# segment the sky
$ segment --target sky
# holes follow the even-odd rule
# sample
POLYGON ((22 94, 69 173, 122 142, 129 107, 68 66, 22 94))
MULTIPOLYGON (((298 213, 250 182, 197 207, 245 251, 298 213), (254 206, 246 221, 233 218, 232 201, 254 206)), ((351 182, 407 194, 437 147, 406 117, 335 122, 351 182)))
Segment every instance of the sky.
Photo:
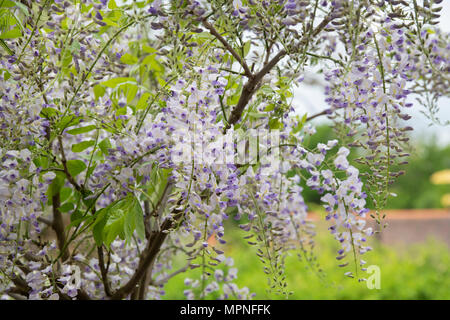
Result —
MULTIPOLYGON (((425 109, 416 103, 409 114, 413 117, 407 123, 415 129, 412 133, 413 138, 426 138, 435 135, 439 143, 444 144, 450 144, 450 126, 439 126, 431 123, 420 111, 425 109)), ((294 95, 293 105, 302 115, 305 111, 311 115, 317 113, 327 108, 327 105, 324 101, 325 97, 322 88, 305 84, 302 84, 295 90, 294 95)), ((450 0, 446 0, 442 2, 443 6, 440 19, 440 26, 443 31, 450 32, 450 0)), ((450 120, 450 96, 448 97, 442 97, 439 101, 439 106, 440 110, 438 114, 441 120, 450 120)), ((326 121, 325 116, 323 119, 317 118, 316 123, 326 121)))

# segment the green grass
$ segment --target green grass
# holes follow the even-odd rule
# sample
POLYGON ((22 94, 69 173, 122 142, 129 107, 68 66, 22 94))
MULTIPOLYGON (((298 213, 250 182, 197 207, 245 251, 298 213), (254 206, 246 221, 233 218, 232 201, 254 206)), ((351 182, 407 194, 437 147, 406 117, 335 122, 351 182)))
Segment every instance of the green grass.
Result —
MULTIPOLYGON (((365 282, 359 282, 355 279, 348 278, 343 275, 344 271, 337 266, 336 253, 338 246, 324 228, 320 226, 316 243, 315 254, 324 272, 323 280, 306 268, 306 264, 300 261, 294 253, 286 259, 286 270, 288 286, 290 290, 294 292, 288 299, 450 299, 450 255, 449 248, 444 244, 431 239, 425 243, 412 245, 404 245, 388 246, 373 241, 372 246, 374 250, 364 255, 367 265, 379 265, 381 272, 381 289, 368 289, 365 282)), ((284 299, 284 297, 267 292, 267 280, 262 268, 262 264, 257 257, 254 248, 246 244, 241 235, 245 234, 231 223, 228 227, 227 243, 225 252, 235 260, 235 267, 239 269, 237 283, 239 287, 247 286, 251 292, 256 293, 255 299, 284 299)), ((183 290, 187 289, 183 283, 185 277, 199 278, 199 268, 177 276, 165 286, 165 299, 184 299, 183 290)))

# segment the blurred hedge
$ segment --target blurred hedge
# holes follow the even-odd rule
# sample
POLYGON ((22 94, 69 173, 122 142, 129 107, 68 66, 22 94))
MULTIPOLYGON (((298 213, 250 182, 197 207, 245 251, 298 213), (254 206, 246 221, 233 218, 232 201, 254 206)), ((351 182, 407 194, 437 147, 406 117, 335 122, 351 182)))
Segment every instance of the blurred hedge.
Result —
MULTIPOLYGON (((407 246, 387 246, 374 241, 373 246, 374 250, 363 256, 369 265, 376 265, 380 267, 381 273, 381 290, 368 289, 365 282, 359 282, 355 279, 351 279, 344 276, 344 271, 337 266, 339 262, 335 258, 338 247, 336 241, 327 232, 325 227, 321 226, 316 240, 317 244, 314 252, 323 271, 323 277, 319 277, 308 269, 306 263, 300 261, 294 253, 286 259, 286 270, 289 288, 294 292, 290 299, 450 299, 450 252, 447 246, 432 239, 425 243, 407 246)), ((256 294, 255 299, 283 299, 283 297, 267 293, 267 281, 262 269, 262 265, 255 253, 255 249, 247 245, 242 238, 244 232, 236 227, 227 229, 232 231, 226 235, 229 256, 233 257, 238 271, 237 285, 247 287, 256 294)), ((183 282, 185 277, 198 278, 199 270, 195 269, 184 275, 178 275, 167 284, 165 299, 184 299, 183 292, 186 288, 183 282)), ((180 259, 179 264, 186 263, 180 259)))

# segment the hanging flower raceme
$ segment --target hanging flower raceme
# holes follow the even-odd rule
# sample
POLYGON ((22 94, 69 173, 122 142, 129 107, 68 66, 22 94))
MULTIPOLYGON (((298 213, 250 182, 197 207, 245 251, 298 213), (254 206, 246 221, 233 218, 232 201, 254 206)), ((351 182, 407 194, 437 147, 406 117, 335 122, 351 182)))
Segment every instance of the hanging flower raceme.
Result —
POLYGON ((403 172, 393 172, 392 165, 404 163, 410 109, 412 94, 427 93, 432 101, 448 94, 449 48, 446 34, 433 27, 435 9, 422 8, 421 14, 404 2, 368 5, 365 1, 186 1, 178 6, 166 0, 155 0, 147 4, 91 0, 83 1, 43 1, 32 6, 10 7, 17 21, 24 14, 24 21, 3 35, 0 68, 0 250, 0 288, 1 298, 58 299, 164 299, 166 284, 179 273, 186 273, 184 296, 188 298, 252 299, 251 289, 235 285, 238 272, 228 254, 230 229, 239 226, 247 243, 254 247, 274 293, 290 296, 283 260, 293 251, 320 275, 313 252, 315 229, 309 213, 307 189, 319 193, 331 233, 340 245, 336 264, 344 268, 346 275, 364 280, 365 262, 360 256, 371 250, 368 239, 375 231, 366 225, 366 216, 372 202, 377 212, 384 207, 392 180, 403 172), (327 110, 316 115, 300 117, 294 107, 293 86, 308 80, 310 72, 324 75, 327 110), (316 130, 309 121, 323 114, 333 119, 340 139, 309 144, 316 130), (415 13, 413 25, 406 22, 402 9, 415 13), (362 150, 362 156, 354 160, 353 151, 362 150), (357 162, 373 169, 364 172, 357 162), (8 40, 8 34, 24 34, 8 40))

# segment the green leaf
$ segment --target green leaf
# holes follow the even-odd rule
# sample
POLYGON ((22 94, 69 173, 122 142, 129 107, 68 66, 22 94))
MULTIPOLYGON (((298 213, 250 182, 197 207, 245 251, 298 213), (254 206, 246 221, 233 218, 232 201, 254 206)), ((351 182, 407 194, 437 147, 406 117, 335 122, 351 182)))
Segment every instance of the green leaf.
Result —
MULTIPOLYGON (((89 169, 86 174, 86 179, 88 179, 91 175, 95 169, 97 165, 97 163, 95 162, 93 163, 92 163, 89 169)), ((98 154, 102 155, 101 154, 100 150, 96 155, 98 155, 93 157, 94 158, 101 158, 97 156, 99 155, 98 154)), ((96 161, 101 160, 99 159, 92 159, 96 161)))
POLYGON ((127 84, 127 104, 130 104, 134 99, 137 93, 138 89, 137 85, 127 84))
POLYGON ((152 54, 153 53, 157 52, 157 50, 152 47, 149 46, 145 44, 142 47, 142 48, 144 52, 152 54))
POLYGON ((85 206, 89 208, 95 204, 96 200, 96 198, 92 195, 94 194, 92 191, 83 189, 81 191, 81 197, 82 201, 85 205, 85 206))
POLYGON ((42 167, 42 169, 48 169, 49 165, 50 157, 44 156, 40 156, 33 159, 33 163, 38 167, 42 167))
POLYGON ((95 242, 96 242, 97 246, 101 246, 103 243, 103 230, 107 221, 106 219, 107 209, 108 208, 102 208, 96 212, 96 221, 94 222, 93 229, 92 229, 95 242))
POLYGON ((0 39, 11 39, 18 38, 22 36, 22 33, 19 27, 16 27, 12 29, 2 33, 1 35, 0 33, 0 39))
POLYGON ((23 4, 18 1, 11 1, 14 2, 15 6, 17 6, 26 16, 28 13, 28 8, 27 6, 23 4))
POLYGON ((150 199, 152 204, 157 203, 162 196, 166 187, 171 170, 169 169, 163 169, 155 167, 151 172, 150 176, 150 180, 148 184, 147 190, 147 194, 152 198, 150 199))
POLYGON ((136 64, 138 62, 138 58, 128 53, 125 53, 121 58, 120 60, 121 62, 129 65, 136 64))
POLYGON ((157 60, 156 61, 156 56, 153 54, 151 54, 144 58, 144 59, 141 64, 148 65, 151 70, 155 72, 163 72, 164 70, 164 68, 162 64, 157 60))
POLYGON ((3 74, 4 81, 8 81, 6 80, 10 79, 11 75, 8 70, 4 69, 1 69, 0 67, 0 74, 3 74))
POLYGON ((80 118, 73 115, 66 115, 60 119, 56 125, 58 129, 65 129, 71 126, 72 126, 76 125, 80 123, 80 118))
POLYGON ((117 4, 116 4, 115 0, 109 0, 108 7, 110 9, 115 9, 117 8, 117 4))
POLYGON ((105 226, 103 232, 103 237, 106 245, 108 245, 119 236, 121 239, 125 239, 124 229, 125 223, 125 218, 129 209, 130 211, 128 200, 130 198, 125 198, 118 201, 110 207, 108 209, 107 216, 105 226))
POLYGON ((98 246, 104 243, 108 246, 118 237, 130 243, 134 230, 142 240, 145 236, 145 231, 143 213, 141 206, 137 198, 134 195, 130 194, 128 196, 115 202, 106 208, 102 213, 98 214, 96 221, 93 226, 93 235, 98 246))
POLYGON ((70 174, 73 177, 77 176, 79 174, 84 171, 87 167, 85 163, 81 160, 68 160, 67 163, 67 167, 70 174))
POLYGON ((132 206, 131 210, 127 216, 126 214, 125 225, 125 239, 130 242, 133 235, 135 229, 139 238, 144 239, 145 235, 145 231, 143 211, 141 206, 137 198, 133 196, 132 201, 132 206))
POLYGON ((262 114, 263 113, 253 112, 248 112, 249 117, 257 119, 266 117, 266 115, 262 114))
POLYGON ((299 116, 296 116, 296 120, 298 121, 298 124, 293 128, 292 133, 295 134, 301 130, 306 122, 307 118, 307 114, 305 113, 301 119, 300 118, 299 116))
POLYGON ((281 128, 281 124, 279 120, 275 118, 269 120, 269 125, 270 129, 277 129, 281 128))
POLYGON ((83 214, 80 210, 76 210, 76 211, 72 213, 70 217, 71 221, 71 222, 79 220, 82 218, 83 214))
POLYGON ((71 223, 68 226, 68 227, 77 226, 84 220, 86 219, 84 218, 83 217, 83 212, 79 211, 81 210, 76 210, 70 215, 70 219, 71 223))
POLYGON ((73 152, 78 153, 76 152, 81 152, 90 147, 96 144, 94 140, 87 140, 89 141, 85 141, 75 144, 73 144, 71 149, 72 149, 73 152))
POLYGON ((68 187, 62 187, 60 191, 60 199, 61 203, 65 202, 72 194, 73 191, 72 188, 68 187))
POLYGON ((104 86, 111 88, 115 88, 120 85, 124 83, 129 82, 135 84, 136 82, 134 78, 126 77, 117 77, 119 78, 115 78, 107 80, 101 83, 104 86))
POLYGON ((69 211, 74 209, 75 206, 74 205, 72 202, 68 202, 59 207, 59 211, 63 213, 69 212, 69 211))
POLYGON ((236 105, 238 103, 240 96, 240 95, 241 94, 237 93, 231 96, 227 97, 227 104, 230 105, 236 105))
POLYGON ((89 132, 96 129, 97 127, 94 125, 88 125, 90 126, 81 127, 69 130, 66 132, 72 135, 76 135, 89 132))
POLYGON ((61 65, 63 69, 64 72, 68 71, 68 68, 71 62, 73 57, 71 52, 69 48, 68 48, 64 50, 61 55, 61 65))
POLYGON ((266 94, 273 94, 274 91, 273 88, 268 85, 263 85, 260 89, 260 91, 266 94))
POLYGON ((269 112, 274 110, 275 108, 275 104, 271 103, 272 104, 267 105, 264 110, 265 112, 269 112))
POLYGON ((94 216, 90 215, 91 214, 86 214, 86 212, 82 212, 78 210, 75 211, 75 212, 71 214, 71 223, 65 228, 69 229, 72 227, 80 225, 83 221, 84 222, 87 224, 91 223, 94 219, 94 216))
POLYGON ((243 48, 243 52, 245 58, 248 54, 250 50, 251 45, 251 41, 250 40, 246 42, 245 43, 243 48))
POLYGON ((97 100, 101 97, 106 93, 106 89, 103 86, 99 85, 95 85, 93 89, 95 97, 96 101, 97 100))
POLYGON ((139 110, 145 109, 147 105, 147 102, 150 96, 151 96, 150 93, 146 92, 142 94, 138 102, 137 101, 136 109, 139 110))
POLYGON ((78 54, 80 52, 81 46, 79 42, 75 40, 74 40, 70 46, 69 47, 70 52, 73 54, 78 54))
POLYGON ((48 107, 46 108, 42 108, 41 111, 41 115, 46 118, 48 119, 59 114, 60 112, 57 110, 53 108, 48 107))
POLYGON ((109 153, 108 148, 109 150, 112 146, 108 138, 103 139, 98 145, 100 149, 104 155, 109 155, 109 153))
POLYGON ((16 3, 14 1, 8 0, 0 0, 0 8, 10 8, 16 6, 16 3))
POLYGON ((111 26, 115 27, 119 27, 119 25, 118 24, 107 17, 104 16, 102 21, 108 25, 111 26))
POLYGON ((51 198, 59 192, 64 185, 65 179, 66 178, 64 173, 57 171, 59 172, 55 172, 56 176, 53 180, 49 187, 48 186, 47 194, 49 198, 50 201, 51 199, 51 198))

